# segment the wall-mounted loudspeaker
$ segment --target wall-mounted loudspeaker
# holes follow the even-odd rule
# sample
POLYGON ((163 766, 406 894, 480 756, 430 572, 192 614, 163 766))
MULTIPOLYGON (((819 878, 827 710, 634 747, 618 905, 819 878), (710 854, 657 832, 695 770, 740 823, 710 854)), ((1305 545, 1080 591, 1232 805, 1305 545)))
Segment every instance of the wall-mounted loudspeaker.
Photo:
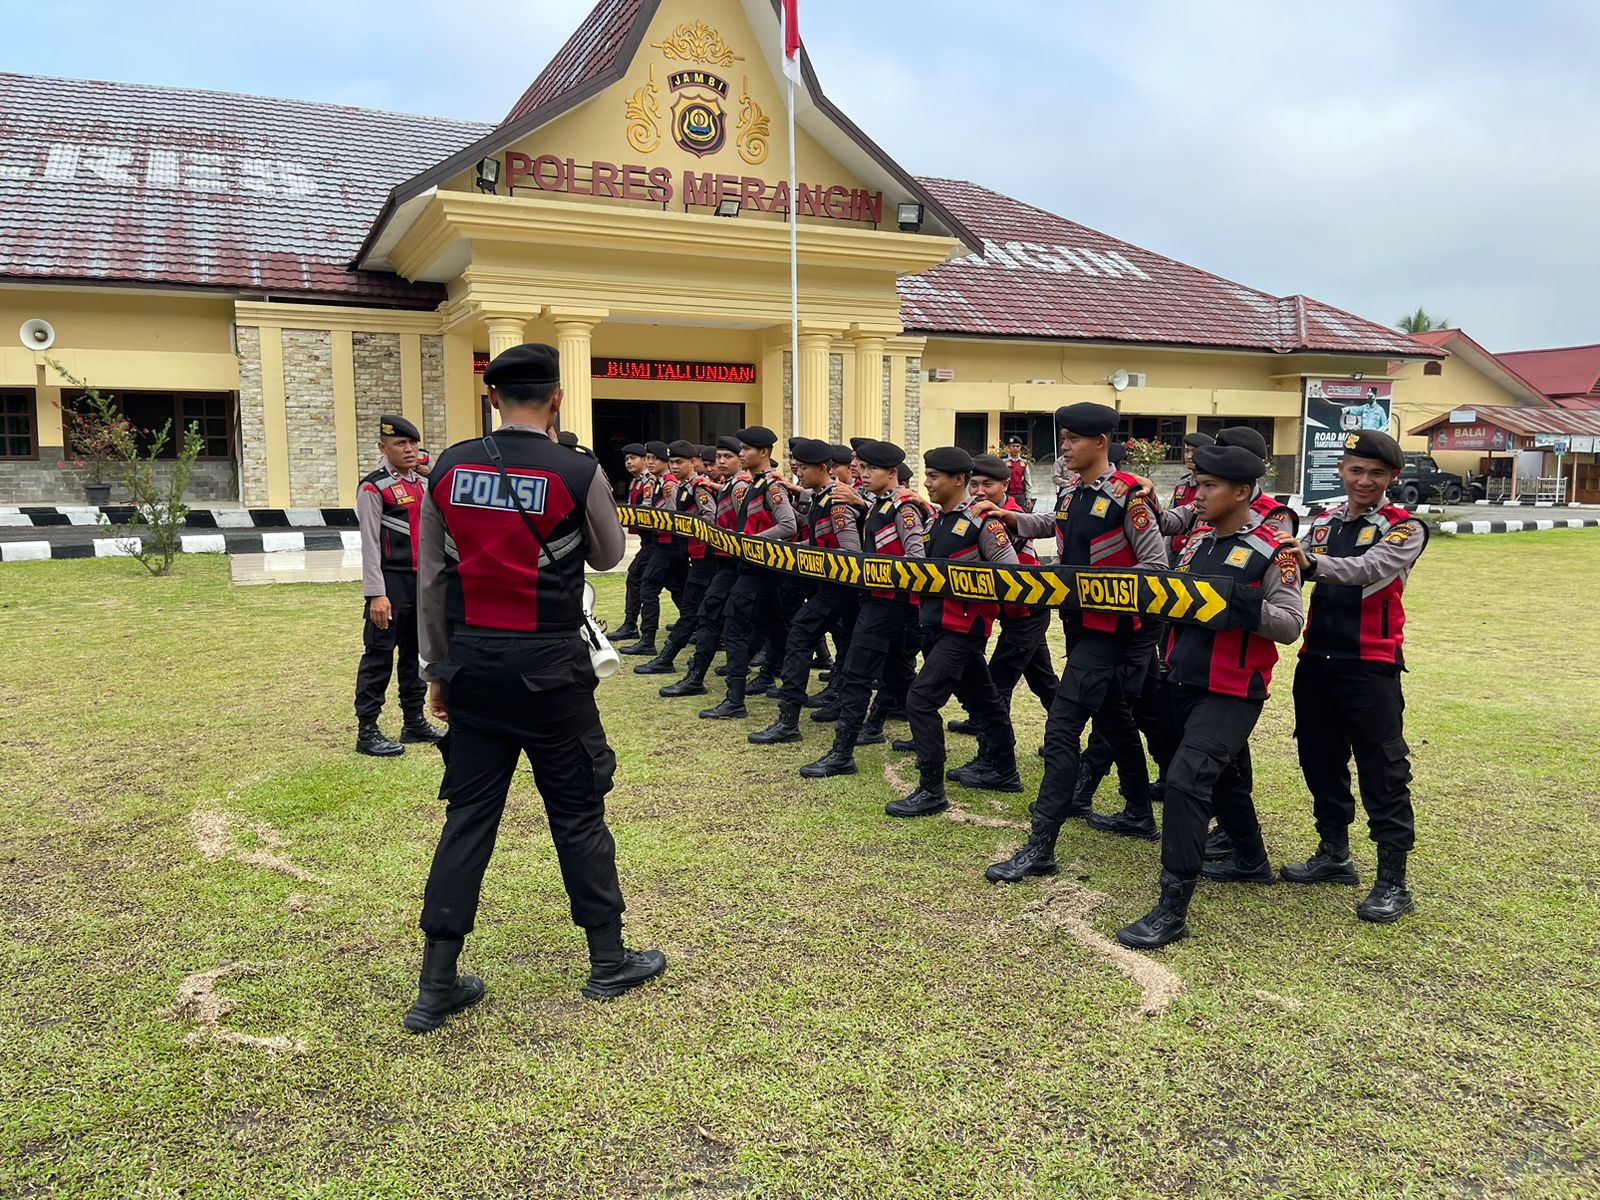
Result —
POLYGON ((36 318, 25 321, 19 328, 19 337, 24 347, 34 351, 48 350, 54 343, 56 336, 54 328, 48 321, 36 318))

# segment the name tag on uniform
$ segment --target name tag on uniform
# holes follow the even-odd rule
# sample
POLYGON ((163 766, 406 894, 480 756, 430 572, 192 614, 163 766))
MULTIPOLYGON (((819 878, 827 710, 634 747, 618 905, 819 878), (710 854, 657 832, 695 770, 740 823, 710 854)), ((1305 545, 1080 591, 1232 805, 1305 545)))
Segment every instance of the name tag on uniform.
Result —
POLYGON ((1376 527, 1368 525, 1362 529, 1357 538, 1356 544, 1364 546, 1371 544, 1374 540, 1377 532, 1376 527))
POLYGON ((967 519, 963 518, 957 521, 953 527, 953 533, 958 536, 963 535, 967 532, 970 527, 970 523, 967 519))
POLYGON ((1242 568, 1249 562, 1253 552, 1248 546, 1238 546, 1229 552, 1225 560, 1227 567, 1242 568))
POLYGON ((1095 517, 1102 517, 1106 515, 1109 509, 1110 501, 1108 497, 1100 497, 1095 500, 1091 509, 1091 515, 1095 517))

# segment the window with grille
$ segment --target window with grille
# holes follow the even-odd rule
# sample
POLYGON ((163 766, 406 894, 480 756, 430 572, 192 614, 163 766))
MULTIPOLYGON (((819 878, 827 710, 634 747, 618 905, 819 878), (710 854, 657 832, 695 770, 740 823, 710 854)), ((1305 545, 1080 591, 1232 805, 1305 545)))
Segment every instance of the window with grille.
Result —
POLYGON ((36 459, 38 451, 36 439, 35 396, 31 390, 0 391, 0 459, 36 459))
MULTIPOLYGON (((191 422, 197 424, 203 444, 199 457, 203 459, 228 460, 232 458, 234 401, 231 393, 205 393, 126 390, 109 393, 112 403, 134 426, 137 445, 141 453, 147 453, 157 433, 170 424, 167 439, 158 456, 162 459, 176 458, 179 444, 191 422)), ((87 407, 81 393, 63 393, 62 405, 69 408, 87 407)))

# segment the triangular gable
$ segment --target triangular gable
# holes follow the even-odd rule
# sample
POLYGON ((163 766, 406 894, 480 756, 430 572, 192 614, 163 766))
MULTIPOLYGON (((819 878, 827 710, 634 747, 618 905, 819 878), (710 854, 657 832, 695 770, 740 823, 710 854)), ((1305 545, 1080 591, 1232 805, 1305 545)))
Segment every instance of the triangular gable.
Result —
MULTIPOLYGON (((721 176, 722 196, 737 188, 749 209, 780 211, 788 201, 786 113, 779 87, 781 55, 777 0, 601 0, 497 129, 393 190, 361 249, 355 265, 386 268, 386 255, 424 198, 435 189, 461 186, 461 177, 486 157, 503 156, 536 143, 559 162, 571 156, 565 182, 556 166, 546 162, 530 178, 557 191, 581 192, 598 171, 604 195, 633 199, 665 199, 664 208, 705 199, 698 184, 721 176), (534 135, 559 121, 591 136, 603 127, 618 151, 613 158, 572 147, 563 156, 534 135), (717 44, 714 18, 748 36, 748 45, 717 44), (641 189, 651 169, 665 171, 672 195, 641 189), (713 80, 676 86, 675 71, 708 73, 713 80), (623 178, 622 168, 630 163, 646 170, 623 178), (765 137, 751 136, 764 117, 765 137), (753 191, 752 179, 764 180, 765 191, 753 191)), ((798 207, 802 219, 867 220, 893 230, 897 202, 911 201, 924 205, 923 233, 980 244, 951 212, 825 98, 802 47, 802 84, 796 88, 797 149, 801 166, 798 207)), ((504 163, 506 174, 534 166, 516 157, 504 163)))

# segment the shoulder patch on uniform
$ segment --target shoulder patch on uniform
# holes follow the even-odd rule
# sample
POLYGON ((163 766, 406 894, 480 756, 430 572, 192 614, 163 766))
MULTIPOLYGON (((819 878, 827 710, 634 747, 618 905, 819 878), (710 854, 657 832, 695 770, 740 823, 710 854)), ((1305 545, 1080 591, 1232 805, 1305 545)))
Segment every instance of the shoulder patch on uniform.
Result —
POLYGON ((1394 529, 1383 538, 1387 543, 1402 544, 1410 539, 1413 535, 1413 530, 1406 523, 1394 529))
POLYGON ((902 507, 901 522, 908 529, 914 529, 920 526, 919 514, 913 505, 907 504, 902 507))
POLYGON ((997 519, 990 518, 986 523, 994 544, 998 547, 1003 548, 1009 545, 1009 539, 1004 522, 997 519))
POLYGON ((1136 530, 1142 531, 1149 528, 1152 522, 1148 507, 1136 498, 1130 507, 1131 523, 1136 530))

